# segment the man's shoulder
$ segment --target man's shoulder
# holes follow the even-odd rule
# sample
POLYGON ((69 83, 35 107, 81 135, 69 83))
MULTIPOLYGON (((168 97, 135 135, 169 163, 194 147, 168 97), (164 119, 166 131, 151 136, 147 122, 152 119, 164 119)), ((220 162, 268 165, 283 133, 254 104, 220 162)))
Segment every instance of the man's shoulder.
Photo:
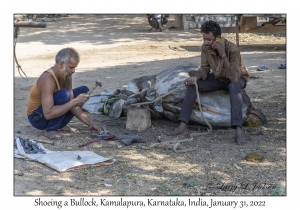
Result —
MULTIPOLYGON (((42 86, 47 88, 51 88, 52 89, 54 87, 55 83, 53 76, 51 75, 52 74, 46 71, 44 71, 38 79, 37 81, 37 85, 40 87, 42 87, 42 86)), ((40 88, 43 89, 45 88, 40 88)))
POLYGON ((236 44, 228 40, 229 39, 224 38, 225 48, 230 51, 239 51, 239 49, 236 44))
POLYGON ((50 72, 46 71, 44 71, 40 76, 38 79, 39 80, 51 80, 52 76, 50 72))

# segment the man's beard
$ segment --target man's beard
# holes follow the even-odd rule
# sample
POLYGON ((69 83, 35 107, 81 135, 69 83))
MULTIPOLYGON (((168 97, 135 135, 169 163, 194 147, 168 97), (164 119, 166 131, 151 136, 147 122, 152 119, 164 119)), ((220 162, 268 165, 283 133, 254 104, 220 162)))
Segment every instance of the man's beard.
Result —
POLYGON ((64 83, 66 88, 68 88, 70 83, 71 76, 67 74, 65 79, 65 83, 64 83))
POLYGON ((205 45, 206 49, 211 50, 212 50, 212 46, 210 45, 205 45))
POLYGON ((67 71, 66 70, 66 64, 63 64, 63 68, 61 69, 63 74, 63 78, 65 79, 68 75, 67 71))
POLYGON ((61 77, 62 82, 63 80, 64 87, 68 88, 70 83, 71 75, 70 76, 66 70, 66 65, 65 63, 61 69, 61 75, 60 73, 61 77))

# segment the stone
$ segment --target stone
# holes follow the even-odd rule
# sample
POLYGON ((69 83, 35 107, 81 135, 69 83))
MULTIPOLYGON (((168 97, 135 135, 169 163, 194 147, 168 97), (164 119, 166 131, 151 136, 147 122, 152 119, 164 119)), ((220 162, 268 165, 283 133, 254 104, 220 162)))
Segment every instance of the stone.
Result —
POLYGON ((189 27, 190 23, 186 21, 183 21, 183 28, 184 30, 188 30, 190 26, 189 27))
POLYGON ((182 15, 175 15, 175 23, 176 27, 181 28, 182 28, 182 23, 183 19, 182 21, 182 15))
POLYGON ((227 18, 223 16, 224 17, 220 16, 222 17, 216 17, 215 20, 216 21, 219 23, 226 23, 227 22, 227 18))
POLYGON ((219 23, 221 27, 235 27, 235 16, 233 15, 210 15, 196 14, 194 15, 181 15, 182 19, 181 23, 184 30, 199 28, 201 28, 201 25, 206 21, 211 20, 215 21, 219 23))
POLYGON ((231 23, 226 23, 225 22, 224 27, 231 27, 231 23))
POLYGON ((190 29, 195 29, 196 27, 196 23, 190 23, 189 26, 190 29))
POLYGON ((250 153, 245 156, 245 160, 251 162, 262 162, 262 157, 255 152, 252 152, 250 153))
POLYGON ((127 114, 126 127, 127 130, 134 130, 141 131, 151 127, 151 118, 150 111, 146 109, 137 107, 133 108, 131 108, 127 110, 127 114))

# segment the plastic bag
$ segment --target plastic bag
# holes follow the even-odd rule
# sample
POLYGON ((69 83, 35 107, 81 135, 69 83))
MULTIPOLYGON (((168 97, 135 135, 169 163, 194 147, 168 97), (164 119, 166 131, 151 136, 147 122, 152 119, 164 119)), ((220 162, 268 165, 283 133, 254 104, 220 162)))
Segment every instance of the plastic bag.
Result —
POLYGON ((37 143, 32 140, 26 140, 25 141, 29 141, 36 144, 42 152, 33 154, 26 153, 23 146, 22 147, 21 141, 24 141, 21 137, 15 138, 16 147, 14 149, 14 157, 19 158, 28 159, 40 162, 53 169, 59 172, 62 172, 71 170, 81 168, 96 166, 104 166, 112 164, 117 161, 114 159, 103 157, 93 152, 89 151, 52 151, 45 148, 41 143, 37 143))

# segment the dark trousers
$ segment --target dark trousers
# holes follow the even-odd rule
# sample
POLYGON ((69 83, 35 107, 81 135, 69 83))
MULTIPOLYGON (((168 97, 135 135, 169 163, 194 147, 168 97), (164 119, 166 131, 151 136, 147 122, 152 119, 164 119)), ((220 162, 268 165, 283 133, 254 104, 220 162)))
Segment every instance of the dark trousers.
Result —
MULTIPOLYGON (((34 112, 28 116, 28 118, 33 127, 38 128, 36 129, 45 130, 45 128, 47 132, 52 131, 56 131, 61 128, 65 127, 71 120, 74 116, 70 111, 67 112, 59 117, 48 120, 44 117, 43 110, 42 111, 42 106, 41 104, 34 112), (33 116, 35 113, 39 113, 42 117, 37 121, 36 122, 33 120, 33 116)), ((66 103, 70 101, 71 95, 69 90, 65 88, 62 89, 54 93, 53 97, 54 101, 54 105, 61 105, 66 103)), ((89 89, 85 86, 83 86, 73 89, 74 97, 75 98, 80 94, 87 93, 89 89)))
MULTIPOLYGON (((231 126, 234 127, 238 126, 242 127, 243 122, 242 113, 243 100, 242 99, 241 91, 246 85, 245 80, 240 78, 237 82, 223 82, 216 79, 213 73, 210 73, 205 80, 198 80, 197 83, 199 92, 207 92, 221 90, 229 90, 230 95, 231 113, 231 126)), ((195 102, 197 97, 195 86, 191 85, 186 87, 186 92, 183 103, 181 109, 179 120, 184 122, 188 124, 193 108, 195 102)))

